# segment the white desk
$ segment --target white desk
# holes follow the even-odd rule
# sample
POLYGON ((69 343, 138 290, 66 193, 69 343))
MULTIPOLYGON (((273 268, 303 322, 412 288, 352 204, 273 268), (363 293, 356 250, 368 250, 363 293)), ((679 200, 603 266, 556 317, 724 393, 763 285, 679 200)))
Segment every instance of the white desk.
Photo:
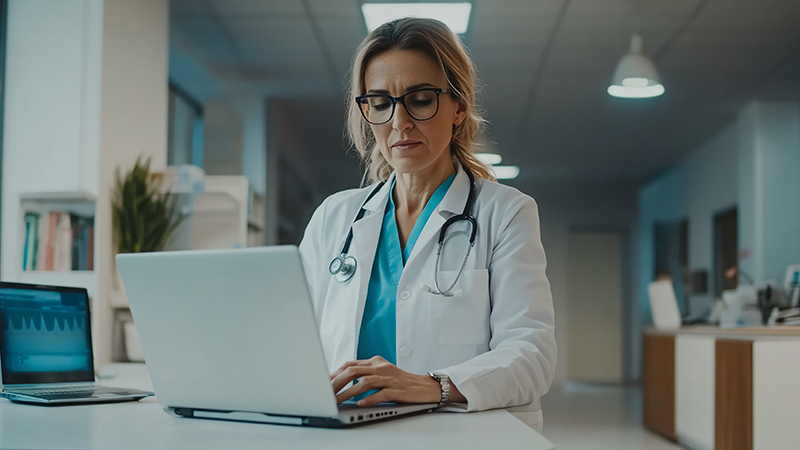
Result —
MULTIPOLYGON (((371 448, 505 449, 552 450, 554 445, 504 410, 465 414, 441 413, 413 416, 347 429, 323 429, 181 418, 168 416, 152 397, 139 402, 85 406, 43 407, 14 404, 0 399, 0 448, 156 449, 194 448, 262 449, 267 448, 296 449, 316 448, 353 450, 371 448)), ((144 367, 115 365, 110 368, 118 373, 115 379, 103 381, 105 385, 149 389, 149 378, 144 367)))

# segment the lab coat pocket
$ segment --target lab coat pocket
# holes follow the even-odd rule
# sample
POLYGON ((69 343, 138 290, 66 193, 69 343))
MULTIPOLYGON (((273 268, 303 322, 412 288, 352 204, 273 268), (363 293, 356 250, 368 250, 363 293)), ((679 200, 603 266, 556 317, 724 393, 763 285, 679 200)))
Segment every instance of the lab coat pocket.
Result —
MULTIPOLYGON (((489 320, 490 316, 489 277, 487 268, 478 270, 465 270, 452 290, 454 295, 450 297, 428 293, 426 294, 429 305, 429 318, 428 329, 430 339, 439 344, 460 344, 475 345, 487 343, 491 337, 489 320)), ((458 271, 442 271, 439 275, 439 281, 441 289, 446 289, 453 281, 458 271)))

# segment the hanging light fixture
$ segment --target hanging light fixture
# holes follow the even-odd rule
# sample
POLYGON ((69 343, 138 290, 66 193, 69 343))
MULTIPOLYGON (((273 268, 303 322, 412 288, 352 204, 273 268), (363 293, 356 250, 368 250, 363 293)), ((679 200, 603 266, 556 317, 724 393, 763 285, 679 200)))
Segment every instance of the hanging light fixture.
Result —
POLYGON ((611 84, 607 91, 611 96, 625 98, 646 98, 660 96, 665 92, 664 86, 660 83, 660 79, 654 62, 643 53, 644 44, 643 38, 636 32, 632 37, 630 52, 621 59, 616 68, 611 84))

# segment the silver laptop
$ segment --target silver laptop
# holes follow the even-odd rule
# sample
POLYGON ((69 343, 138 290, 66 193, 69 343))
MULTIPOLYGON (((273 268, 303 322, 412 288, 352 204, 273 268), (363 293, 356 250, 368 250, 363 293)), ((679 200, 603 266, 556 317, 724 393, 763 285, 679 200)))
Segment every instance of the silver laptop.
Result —
POLYGON ((337 406, 297 246, 279 246, 247 249, 121 254, 116 257, 158 401, 169 413, 187 417, 326 427, 341 427, 430 410, 437 404, 386 404, 360 409, 354 404, 337 406))
POLYGON ((140 399, 154 394, 137 390, 101 387, 94 384, 94 370, 88 295, 86 289, 78 288, 45 286, 2 282, 0 286, 0 376, 1 396, 14 402, 48 406, 129 401, 140 399))

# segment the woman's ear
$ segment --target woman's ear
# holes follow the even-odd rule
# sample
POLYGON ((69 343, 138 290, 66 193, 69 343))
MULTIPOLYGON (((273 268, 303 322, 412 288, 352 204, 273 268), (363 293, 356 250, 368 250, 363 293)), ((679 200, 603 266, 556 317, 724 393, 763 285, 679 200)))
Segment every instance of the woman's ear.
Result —
POLYGON ((466 119, 467 113, 467 108, 464 102, 460 100, 457 103, 457 107, 453 123, 455 127, 459 125, 466 119))

